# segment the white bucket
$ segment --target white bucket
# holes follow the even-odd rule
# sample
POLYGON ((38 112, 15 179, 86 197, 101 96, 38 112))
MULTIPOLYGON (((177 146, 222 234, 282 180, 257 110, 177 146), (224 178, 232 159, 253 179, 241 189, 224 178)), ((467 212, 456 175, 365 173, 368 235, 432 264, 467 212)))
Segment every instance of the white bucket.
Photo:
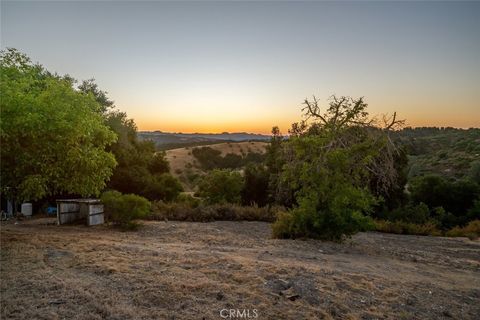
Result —
POLYGON ((32 203, 22 203, 21 206, 21 213, 25 216, 32 216, 32 203))

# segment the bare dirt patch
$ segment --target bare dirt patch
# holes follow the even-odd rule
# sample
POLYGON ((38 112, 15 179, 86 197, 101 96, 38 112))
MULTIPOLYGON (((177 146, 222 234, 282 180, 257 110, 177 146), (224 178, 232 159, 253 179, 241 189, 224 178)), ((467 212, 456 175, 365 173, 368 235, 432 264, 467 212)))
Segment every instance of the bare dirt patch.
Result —
POLYGON ((49 225, 47 220, 32 220, 15 225, 3 223, 1 231, 1 314, 3 319, 220 319, 221 309, 257 309, 258 319, 437 319, 447 318, 477 319, 480 312, 480 242, 470 240, 368 233, 358 234, 345 244, 312 241, 270 239, 270 224, 258 222, 224 222, 202 223, 174 222, 147 222, 139 232, 121 232, 104 226, 90 227, 49 225))

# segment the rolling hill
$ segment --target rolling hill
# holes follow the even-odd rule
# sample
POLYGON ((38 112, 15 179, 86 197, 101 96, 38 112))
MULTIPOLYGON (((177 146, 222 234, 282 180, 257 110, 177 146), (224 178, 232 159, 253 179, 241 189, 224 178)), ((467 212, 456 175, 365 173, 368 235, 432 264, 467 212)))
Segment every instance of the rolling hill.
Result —
MULTIPOLYGON (((192 147, 185 147, 183 148, 179 148, 168 150, 166 152, 166 159, 169 160, 171 173, 181 181, 187 191, 192 191, 192 182, 200 175, 204 174, 205 171, 201 168, 197 160, 192 153, 192 147)), ((210 148, 220 151, 222 156, 231 153, 239 155, 245 155, 249 153, 265 153, 266 151, 267 142, 257 141, 246 141, 242 142, 226 142, 209 145, 210 148)))
POLYGON ((268 141, 271 137, 268 135, 240 132, 241 133, 229 133, 227 132, 219 134, 207 133, 169 133, 158 131, 151 132, 147 131, 141 131, 137 133, 140 140, 150 140, 154 142, 157 149, 160 150, 166 150, 184 147, 207 145, 228 142, 257 141, 268 141))

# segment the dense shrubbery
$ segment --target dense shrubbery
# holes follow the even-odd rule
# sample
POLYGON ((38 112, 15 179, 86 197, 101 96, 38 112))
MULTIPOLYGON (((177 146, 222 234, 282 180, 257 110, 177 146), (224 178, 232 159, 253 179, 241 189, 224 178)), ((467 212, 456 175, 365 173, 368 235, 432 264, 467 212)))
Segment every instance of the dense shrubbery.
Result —
POLYGON ((410 159, 410 168, 409 177, 412 178, 418 176, 427 175, 433 173, 440 175, 445 178, 454 180, 467 179, 472 176, 472 166, 479 158, 475 155, 480 153, 480 145, 478 142, 480 138, 480 128, 462 129, 429 127, 427 128, 406 128, 396 133, 395 138, 401 142, 407 149, 410 159))
POLYGON ((149 199, 153 200, 160 199, 166 201, 172 201, 176 199, 179 194, 184 190, 179 180, 174 177, 170 174, 166 173, 161 174, 157 174, 150 177, 149 182, 144 188, 142 194, 149 199))
POLYGON ((83 196, 99 195, 106 185, 116 164, 115 158, 108 148, 116 139, 115 133, 107 127, 101 114, 102 106, 90 95, 86 95, 75 87, 75 80, 69 76, 61 76, 51 73, 42 66, 34 63, 25 55, 12 48, 0 51, 0 129, 1 143, 0 192, 1 196, 16 201, 30 201, 65 194, 73 194, 83 196))
POLYGON ((269 173, 266 167, 262 165, 256 165, 250 164, 245 168, 244 173, 244 184, 241 193, 242 205, 253 205, 264 206, 268 203, 269 197, 269 173))
POLYGON ((275 207, 242 206, 229 203, 221 204, 205 205, 199 200, 188 199, 188 195, 182 202, 177 202, 167 203, 160 201, 153 204, 152 212, 147 219, 156 220, 170 220, 185 221, 204 222, 224 220, 235 221, 260 221, 273 222, 279 209, 275 207))
POLYGON ((466 213, 473 205, 475 200, 480 198, 480 189, 478 185, 472 181, 466 180, 460 180, 452 182, 438 176, 429 175, 429 176, 420 177, 412 180, 409 186, 410 196, 413 203, 417 203, 424 202, 429 208, 442 207, 447 211, 451 213, 460 219, 458 223, 463 224, 467 221, 462 221, 462 217, 466 215, 466 213))
POLYGON ((404 223, 421 225, 427 223, 435 224, 438 229, 445 231, 457 226, 463 227, 470 221, 480 218, 480 192, 479 187, 476 183, 467 180, 463 180, 451 182, 439 176, 425 176, 413 179, 408 187, 409 193, 409 202, 405 205, 396 208, 390 211, 386 211, 376 216, 378 219, 391 221, 393 223, 404 223))
POLYGON ((387 193, 395 187, 398 175, 394 165, 396 149, 388 138, 387 133, 396 123, 395 118, 384 128, 374 127, 372 121, 367 118, 366 105, 361 98, 357 100, 344 97, 339 98, 333 97, 329 107, 325 114, 321 114, 316 101, 305 101, 307 117, 313 118, 314 122, 310 124, 304 122, 292 125, 289 141, 275 140, 268 152, 277 152, 276 156, 267 156, 269 168, 273 168, 275 199, 286 199, 293 194, 294 201, 291 209, 286 213, 281 215, 280 219, 273 227, 275 236, 284 237, 308 237, 340 241, 345 237, 371 227, 371 220, 368 216, 379 202, 378 194, 387 193))
POLYGON ((108 191, 102 194, 101 200, 104 205, 105 214, 107 219, 117 225, 124 229, 134 229, 139 225, 133 220, 144 218, 149 214, 151 205, 148 200, 140 196, 133 194, 122 194, 117 191, 108 191))
POLYGON ((382 220, 377 220, 375 224, 377 231, 407 234, 433 235, 462 236, 475 237, 475 232, 472 228, 478 225, 473 221, 477 221, 480 217, 480 194, 478 185, 472 181, 462 180, 452 182, 438 176, 425 176, 415 178, 409 187, 410 195, 408 204, 390 211, 385 212, 377 217, 382 220))
POLYGON ((106 115, 106 123, 116 132, 119 137, 117 143, 110 148, 117 160, 118 164, 108 185, 112 189, 125 193, 134 193, 145 197, 151 200, 162 200, 169 201, 174 200, 183 189, 179 181, 169 173, 169 165, 164 152, 156 152, 153 142, 147 141, 138 141, 136 127, 133 121, 127 118, 126 113, 116 112, 111 112, 106 115))
POLYGON ((195 148, 192 150, 192 154, 198 161, 200 165, 204 170, 223 169, 237 169, 245 166, 252 163, 260 163, 264 161, 265 155, 261 153, 254 153, 252 152, 248 153, 244 156, 232 153, 229 153, 222 157, 220 151, 209 147, 203 147, 199 148, 195 148))
POLYGON ((238 204, 241 200, 241 192, 243 185, 243 178, 239 172, 223 169, 216 169, 211 171, 205 176, 202 179, 198 186, 198 195, 206 200, 206 202, 210 204, 219 203, 231 203, 238 204))

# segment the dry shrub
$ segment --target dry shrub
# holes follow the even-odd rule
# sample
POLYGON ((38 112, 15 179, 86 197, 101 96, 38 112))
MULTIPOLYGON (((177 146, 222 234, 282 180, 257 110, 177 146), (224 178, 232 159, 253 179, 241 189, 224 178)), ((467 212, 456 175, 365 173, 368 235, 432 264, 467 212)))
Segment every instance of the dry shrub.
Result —
POLYGON ((291 227, 293 219, 292 215, 290 213, 284 212, 279 212, 277 215, 277 219, 272 226, 272 234, 273 238, 286 239, 291 237, 291 227))
POLYGON ((437 227, 436 223, 430 221, 423 224, 417 224, 400 221, 374 220, 375 230, 381 232, 399 234, 422 235, 440 236, 442 233, 437 227))
POLYGON ((146 218, 150 220, 170 220, 181 221, 202 222, 217 221, 221 220, 226 221, 258 221, 273 222, 276 217, 277 207, 267 207, 243 206, 232 204, 221 204, 211 205, 197 204, 193 205, 187 202, 179 203, 180 202, 170 203, 159 201, 153 204, 152 209, 152 213, 146 218))
POLYGON ((446 232, 446 236, 451 237, 467 237, 472 240, 476 239, 480 237, 480 220, 473 220, 464 227, 463 228, 458 226, 453 228, 450 230, 446 232))

